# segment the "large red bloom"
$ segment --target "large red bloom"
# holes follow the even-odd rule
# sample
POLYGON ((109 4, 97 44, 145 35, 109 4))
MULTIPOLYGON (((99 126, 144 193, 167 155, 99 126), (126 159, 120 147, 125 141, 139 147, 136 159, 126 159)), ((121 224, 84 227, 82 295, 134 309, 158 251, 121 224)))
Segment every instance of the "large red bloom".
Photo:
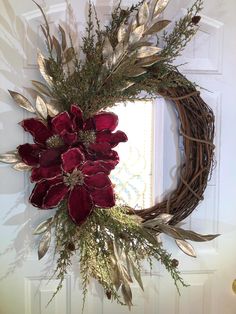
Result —
POLYGON ((23 128, 33 136, 35 144, 26 144, 18 146, 18 152, 22 159, 27 165, 32 166, 32 172, 31 179, 34 183, 44 179, 51 179, 57 177, 61 172, 61 155, 69 149, 73 147, 78 147, 84 154, 87 160, 102 160, 106 161, 106 165, 111 171, 115 167, 119 160, 117 152, 112 149, 121 142, 127 141, 127 137, 124 132, 119 131, 113 132, 117 126, 118 122, 118 117, 114 113, 104 112, 99 113, 88 119, 83 119, 83 115, 81 109, 76 105, 72 105, 70 112, 62 112, 52 119, 48 119, 47 124, 39 119, 32 118, 23 120, 21 124, 23 128))
POLYGON ((36 184, 29 199, 33 205, 39 208, 46 209, 57 207, 61 201, 68 199, 68 208, 69 214, 73 221, 78 225, 84 222, 95 206, 98 206, 108 208, 115 205, 115 199, 111 181, 108 177, 109 170, 104 166, 104 162, 100 161, 85 161, 84 155, 79 148, 71 148, 61 155, 62 166, 62 170, 60 174, 49 180, 42 180, 36 184))

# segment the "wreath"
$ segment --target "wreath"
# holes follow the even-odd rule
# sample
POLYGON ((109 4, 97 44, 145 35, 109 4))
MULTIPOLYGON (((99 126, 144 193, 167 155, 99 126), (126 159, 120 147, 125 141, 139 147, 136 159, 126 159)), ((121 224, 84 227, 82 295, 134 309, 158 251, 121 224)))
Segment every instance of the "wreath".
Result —
POLYGON ((197 0, 182 18, 165 31, 171 21, 160 19, 161 14, 169 2, 168 0, 142 1, 123 10, 120 3, 112 13, 110 23, 102 29, 94 6, 89 2, 87 28, 80 47, 74 47, 70 34, 59 24, 58 36, 52 35, 43 9, 36 3, 42 14, 45 22, 41 27, 48 50, 47 58, 38 51, 38 66, 44 81, 32 81, 37 97, 34 106, 26 97, 15 91, 8 91, 18 105, 35 116, 27 118, 20 123, 24 130, 32 135, 34 143, 28 143, 18 146, 16 150, 0 155, 0 161, 13 164, 13 169, 30 171, 30 181, 35 185, 28 201, 34 206, 41 210, 57 209, 51 217, 42 223, 34 230, 34 234, 40 237, 38 256, 40 260, 47 253, 53 234, 55 238, 54 250, 57 261, 55 273, 59 280, 59 284, 53 296, 59 291, 74 255, 79 256, 80 270, 83 283, 83 305, 85 300, 88 285, 91 278, 95 278, 103 287, 108 298, 131 307, 132 299, 131 283, 136 280, 142 289, 141 262, 147 258, 151 265, 153 258, 163 264, 172 277, 177 288, 179 284, 185 285, 178 268, 178 262, 164 248, 159 236, 162 232, 175 239, 177 245, 184 253, 195 257, 194 249, 188 241, 210 241, 218 235, 201 235, 175 225, 191 214, 201 200, 213 168, 214 152, 214 114, 201 97, 196 85, 183 76, 172 62, 180 54, 197 30, 200 19, 199 13, 202 8, 202 0, 197 0), (126 204, 117 196, 109 175, 119 162, 119 156, 114 148, 120 143, 129 140, 124 132, 116 129, 118 125, 118 116, 107 109, 119 102, 147 99, 141 91, 145 91, 149 98, 159 95, 171 100, 176 109, 179 122, 179 130, 184 145, 177 188, 161 202, 149 208, 135 209, 126 204))

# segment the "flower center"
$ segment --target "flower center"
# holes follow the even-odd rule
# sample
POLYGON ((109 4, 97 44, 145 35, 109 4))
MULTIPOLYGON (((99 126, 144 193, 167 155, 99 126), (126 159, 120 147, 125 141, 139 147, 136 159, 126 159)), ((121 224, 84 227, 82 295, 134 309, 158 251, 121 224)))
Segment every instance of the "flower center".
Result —
POLYGON ((66 173, 63 178, 65 185, 71 188, 73 188, 77 185, 83 185, 84 183, 84 177, 83 173, 79 170, 75 169, 72 173, 66 173))
POLYGON ((55 135, 51 136, 51 137, 47 139, 46 143, 49 148, 55 148, 60 147, 64 145, 64 143, 62 139, 59 135, 55 135))
POLYGON ((87 146, 91 143, 94 143, 96 139, 96 135, 95 131, 87 130, 85 131, 79 131, 78 137, 79 139, 79 141, 83 142, 84 145, 87 146))

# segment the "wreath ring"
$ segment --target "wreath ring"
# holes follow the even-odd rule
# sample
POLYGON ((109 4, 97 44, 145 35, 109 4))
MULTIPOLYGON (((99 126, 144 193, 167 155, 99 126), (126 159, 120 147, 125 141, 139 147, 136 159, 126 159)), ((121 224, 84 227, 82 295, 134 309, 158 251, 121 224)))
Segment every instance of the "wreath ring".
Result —
POLYGON ((199 91, 193 90, 177 89, 179 90, 170 90, 165 94, 161 94, 165 98, 171 100, 176 109, 178 118, 180 123, 180 133, 183 137, 184 149, 184 154, 179 171, 180 175, 180 181, 176 189, 168 195, 165 200, 149 208, 141 210, 136 210, 135 213, 146 220, 150 220, 163 213, 169 213, 173 215, 170 223, 174 225, 181 221, 191 214, 198 205, 204 198, 204 192, 212 172, 214 161, 214 135, 215 129, 214 120, 215 120, 213 111, 204 101, 201 97, 199 91))

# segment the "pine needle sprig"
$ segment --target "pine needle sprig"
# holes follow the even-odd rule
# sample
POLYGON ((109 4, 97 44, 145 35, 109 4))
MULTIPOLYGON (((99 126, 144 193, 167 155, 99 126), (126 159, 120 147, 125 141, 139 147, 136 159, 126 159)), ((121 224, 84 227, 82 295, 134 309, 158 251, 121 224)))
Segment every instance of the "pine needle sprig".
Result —
POLYGON ((187 10, 187 14, 182 18, 177 21, 173 30, 170 34, 164 31, 163 39, 164 43, 164 47, 161 53, 161 57, 166 58, 167 62, 171 62, 177 57, 178 57, 196 33, 199 27, 194 23, 194 17, 196 17, 203 8, 203 0, 196 0, 192 7, 187 10))

